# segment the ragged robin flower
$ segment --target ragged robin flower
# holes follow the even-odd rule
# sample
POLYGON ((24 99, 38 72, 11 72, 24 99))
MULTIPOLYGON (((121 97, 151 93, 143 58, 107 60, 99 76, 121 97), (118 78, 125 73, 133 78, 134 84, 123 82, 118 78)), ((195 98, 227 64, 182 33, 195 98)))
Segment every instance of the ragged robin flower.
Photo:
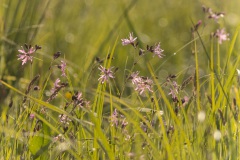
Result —
POLYGON ((130 35, 129 34, 129 39, 121 39, 122 43, 123 46, 131 44, 131 45, 135 46, 134 43, 137 38, 136 36, 134 39, 133 34, 134 33, 129 33, 130 35))
POLYGON ((153 82, 150 78, 146 77, 142 77, 138 75, 139 73, 139 71, 135 72, 134 72, 130 75, 129 79, 131 79, 132 83, 135 87, 135 90, 139 92, 140 95, 142 95, 142 93, 146 90, 151 91, 149 92, 153 92, 152 90, 152 86, 153 82))
POLYGON ((23 47, 22 45, 21 48, 23 48, 18 50, 19 53, 21 53, 16 56, 20 57, 17 59, 22 61, 22 65, 25 65, 23 64, 27 63, 27 61, 31 61, 32 64, 32 62, 33 56, 31 55, 35 52, 37 51, 35 50, 41 49, 41 47, 36 45, 35 47, 31 47, 31 45, 27 45, 25 44, 26 51, 23 47))
POLYGON ((17 59, 22 61, 22 65, 25 65, 23 64, 27 63, 27 61, 31 61, 32 63, 33 56, 31 56, 35 51, 36 50, 32 47, 27 51, 26 52, 22 46, 20 47, 23 48, 17 51, 21 53, 16 56, 20 57, 17 59))
POLYGON ((222 44, 223 41, 229 40, 229 33, 227 33, 226 34, 225 29, 219 29, 212 35, 218 39, 218 43, 221 44, 222 44))
POLYGON ((115 78, 114 75, 113 71, 111 71, 113 67, 112 67, 108 69, 107 69, 104 67, 100 65, 100 67, 98 68, 101 72, 100 77, 98 80, 101 81, 102 85, 104 82, 108 82, 109 78, 115 78))
POLYGON ((62 60, 61 59, 61 64, 59 65, 58 66, 59 69, 61 69, 62 75, 60 76, 65 76, 66 78, 66 71, 65 73, 66 67, 66 62, 62 60))
POLYGON ((163 58, 164 54, 161 53, 164 51, 164 50, 160 48, 160 43, 159 43, 156 45, 155 46, 153 50, 154 55, 153 56, 157 55, 159 58, 163 58))

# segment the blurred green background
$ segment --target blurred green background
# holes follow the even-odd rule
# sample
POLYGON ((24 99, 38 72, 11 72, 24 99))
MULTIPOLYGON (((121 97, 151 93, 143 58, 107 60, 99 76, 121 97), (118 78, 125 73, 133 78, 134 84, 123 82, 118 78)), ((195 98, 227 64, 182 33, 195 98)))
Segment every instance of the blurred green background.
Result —
MULTIPOLYGON (((193 25, 191 21, 196 23, 200 20, 204 21, 199 31, 203 36, 205 44, 209 45, 211 32, 224 27, 230 34, 230 39, 239 23, 239 17, 240 11, 237 6, 239 6, 240 2, 236 0, 229 1, 203 0, 154 0, 150 1, 144 0, 128 0, 114 1, 104 0, 100 1, 94 0, 54 0, 50 1, 46 0, 35 0, 31 1, 23 0, 19 1, 13 0, 1 0, 0 7, 0 34, 1 38, 0 45, 1 48, 0 53, 0 75, 2 79, 15 86, 16 86, 19 79, 24 77, 28 80, 29 70, 27 66, 21 66, 21 62, 17 58, 18 50, 23 43, 42 46, 42 49, 36 57, 40 59, 33 63, 35 73, 45 74, 53 55, 57 51, 61 51, 67 61, 68 69, 74 84, 78 85, 82 89, 98 83, 97 79, 99 72, 94 65, 96 56, 103 60, 111 50, 117 39, 117 45, 115 49, 112 65, 119 67, 118 72, 122 72, 131 67, 138 56, 138 51, 131 46, 122 47, 121 42, 121 38, 127 38, 130 31, 138 38, 140 47, 145 48, 147 44, 150 45, 160 42, 166 56, 162 59, 154 58, 150 55, 138 63, 135 70, 140 70, 143 75, 147 76, 151 75, 147 72, 145 62, 150 62, 156 70, 158 77, 165 79, 168 74, 176 74, 182 72, 187 72, 185 69, 194 64, 194 57, 192 53, 192 44, 182 47, 192 40, 191 28, 193 25), (222 12, 226 13, 225 19, 220 19, 217 23, 212 20, 209 20, 202 10, 202 5, 209 7, 215 12, 222 12), (172 55, 177 51, 176 56, 172 55)), ((206 67, 206 57, 202 51, 200 44, 199 49, 200 60, 205 60, 205 63, 200 63, 200 67, 206 67)), ((117 85, 123 83, 124 77, 120 77, 116 76, 117 85)), ((230 42, 226 42, 221 46, 228 46, 230 42)), ((5 91, 2 90, 2 95, 6 95, 5 91)), ((225 53, 223 48, 222 52, 223 58, 225 53)))

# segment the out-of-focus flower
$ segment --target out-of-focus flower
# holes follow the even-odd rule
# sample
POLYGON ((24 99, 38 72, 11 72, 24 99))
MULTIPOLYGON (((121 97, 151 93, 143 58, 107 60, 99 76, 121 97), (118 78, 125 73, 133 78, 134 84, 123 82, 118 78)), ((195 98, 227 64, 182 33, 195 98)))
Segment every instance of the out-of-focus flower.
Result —
POLYGON ((220 18, 224 17, 225 13, 223 12, 214 13, 211 8, 208 8, 204 6, 202 6, 202 8, 204 12, 209 14, 208 18, 211 19, 213 19, 217 22, 219 18, 220 18))
POLYGON ((84 105, 84 101, 82 96, 82 92, 77 92, 72 96, 72 100, 73 100, 75 105, 78 105, 83 106, 84 105))
POLYGON ((229 33, 227 33, 226 34, 225 29, 219 29, 212 35, 218 39, 218 43, 221 44, 222 44, 223 41, 229 40, 229 33))
POLYGON ((130 77, 131 81, 132 79, 132 84, 136 85, 141 82, 142 79, 139 75, 138 77, 139 71, 135 71, 137 72, 133 72, 130 77))
POLYGON ((54 86, 51 90, 52 94, 53 93, 57 90, 56 89, 60 87, 62 85, 59 85, 60 81, 60 79, 58 77, 54 83, 54 86))
POLYGON ((59 119, 60 123, 62 123, 64 125, 69 125, 69 122, 72 120, 68 118, 70 117, 66 116, 68 115, 62 114, 60 116, 59 114, 59 119))
POLYGON ((32 54, 37 50, 33 47, 27 48, 27 50, 26 50, 21 46, 22 49, 21 49, 17 51, 21 54, 16 55, 20 58, 17 59, 22 61, 22 65, 25 65, 23 64, 27 63, 27 61, 31 61, 32 64, 33 55, 32 57, 32 54))
POLYGON ((139 92, 140 95, 142 95, 142 93, 146 90, 150 91, 148 92, 153 92, 152 89, 152 87, 153 81, 147 77, 147 79, 143 79, 142 77, 141 81, 139 81, 136 85, 136 86, 135 90, 139 92))
POLYGON ((151 91, 149 92, 153 92, 152 90, 152 86, 153 82, 150 78, 146 77, 143 77, 139 76, 139 71, 135 71, 137 72, 133 72, 130 76, 129 79, 131 79, 132 83, 135 87, 135 90, 139 92, 140 96, 145 90, 151 91))
POLYGON ((115 67, 113 67, 112 67, 108 69, 107 69, 104 67, 100 65, 100 67, 98 69, 102 72, 100 74, 100 78, 97 80, 101 81, 102 85, 104 82, 108 82, 109 78, 115 78, 114 75, 113 71, 110 70, 113 70, 111 69, 115 67))
POLYGON ((155 46, 153 50, 154 55, 153 56, 157 55, 159 58, 163 58, 164 54, 161 53, 164 51, 164 50, 160 48, 160 43, 159 43, 156 45, 155 46))
POLYGON ((117 127, 119 122, 117 121, 119 121, 118 118, 118 113, 116 109, 115 109, 111 116, 110 115, 110 120, 113 127, 115 125, 117 127))
POLYGON ((213 20, 218 21, 218 19, 224 17, 225 14, 221 12, 219 13, 214 13, 210 14, 208 18, 211 19, 215 19, 213 20))
POLYGON ((136 36, 134 39, 133 34, 134 33, 129 33, 130 35, 129 34, 129 39, 121 39, 123 47, 124 46, 130 44, 134 46, 135 46, 134 43, 137 38, 136 36))
POLYGON ((30 119, 34 119, 35 115, 36 114, 31 113, 29 116, 30 119))
POLYGON ((65 73, 66 67, 66 62, 62 60, 61 61, 61 65, 58 65, 58 68, 61 69, 62 73, 61 77, 62 76, 66 76, 66 71, 65 73))

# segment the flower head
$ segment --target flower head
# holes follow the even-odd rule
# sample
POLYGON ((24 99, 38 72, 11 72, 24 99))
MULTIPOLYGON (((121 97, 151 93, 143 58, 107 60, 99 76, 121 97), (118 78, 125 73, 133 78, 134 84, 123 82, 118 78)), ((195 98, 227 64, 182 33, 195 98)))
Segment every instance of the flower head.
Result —
POLYGON ((124 46, 130 44, 134 46, 135 46, 134 43, 134 42, 137 38, 138 37, 133 38, 133 33, 129 33, 130 35, 129 34, 129 39, 121 39, 123 47, 124 46))
POLYGON ((33 56, 32 55, 36 50, 36 48, 32 47, 27 48, 27 51, 21 46, 22 49, 20 49, 17 51, 21 54, 16 55, 20 58, 17 59, 22 61, 22 65, 25 65, 23 64, 27 63, 27 61, 31 61, 32 63, 33 56))
POLYGON ((58 65, 58 68, 61 69, 62 73, 61 77, 62 76, 65 76, 66 78, 66 71, 65 73, 66 67, 66 62, 62 60, 61 61, 61 65, 58 65))
POLYGON ((218 43, 221 44, 222 44, 223 41, 229 40, 229 33, 226 33, 224 29, 218 29, 214 34, 215 37, 218 38, 218 43))
POLYGON ((109 78, 115 78, 114 75, 113 71, 111 71, 113 67, 112 67, 108 69, 107 69, 104 67, 100 65, 100 67, 98 68, 101 72, 100 77, 98 80, 101 81, 102 85, 105 81, 108 82, 109 78))
POLYGON ((139 75, 138 77, 139 71, 135 71, 137 72, 133 72, 130 77, 131 81, 132 79, 132 84, 136 85, 143 80, 142 79, 139 75))
POLYGON ((161 53, 164 51, 164 50, 160 48, 160 43, 159 43, 156 45, 155 46, 153 50, 154 55, 153 56, 157 55, 159 58, 163 58, 164 54, 161 53))
POLYGON ((54 81, 54 86, 51 90, 52 94, 53 93, 57 90, 56 89, 60 87, 62 85, 59 85, 60 81, 59 77, 58 79, 56 79, 55 83, 54 81))
POLYGON ((151 91, 149 92, 153 92, 152 90, 152 86, 153 82, 150 78, 146 77, 143 77, 138 75, 139 73, 139 71, 135 71, 137 72, 133 72, 130 76, 129 79, 131 79, 132 83, 135 87, 135 90, 139 92, 140 96, 145 90, 151 91))

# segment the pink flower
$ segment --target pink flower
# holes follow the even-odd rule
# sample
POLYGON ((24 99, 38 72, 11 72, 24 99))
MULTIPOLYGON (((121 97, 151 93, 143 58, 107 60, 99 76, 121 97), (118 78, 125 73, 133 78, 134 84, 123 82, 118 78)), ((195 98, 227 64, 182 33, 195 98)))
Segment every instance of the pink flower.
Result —
POLYGON ((221 44, 222 44, 223 41, 229 40, 229 34, 224 31, 226 30, 222 29, 218 29, 214 34, 215 37, 218 38, 218 43, 221 44))
POLYGON ((138 37, 133 38, 133 33, 129 33, 130 35, 129 34, 129 39, 121 39, 123 47, 124 46, 130 44, 134 46, 134 42, 137 38, 138 37))
POLYGON ((58 65, 58 68, 61 69, 62 73, 61 77, 62 76, 66 76, 65 69, 66 71, 66 62, 61 60, 61 65, 58 65))
POLYGON ((147 77, 146 79, 141 78, 141 82, 140 80, 136 85, 136 86, 135 90, 139 92, 140 95, 142 95, 142 93, 146 90, 150 91, 148 92, 153 92, 152 89, 152 87, 153 81, 147 77))
POLYGON ((142 93, 146 90, 150 91, 148 92, 153 92, 152 89, 152 87, 153 81, 147 77, 145 78, 146 77, 142 77, 138 76, 139 72, 138 70, 137 72, 133 72, 130 77, 130 79, 131 79, 134 86, 135 86, 135 90, 139 92, 140 95, 142 95, 142 93))
POLYGON ((57 81, 54 82, 54 86, 51 90, 52 94, 53 93, 57 90, 56 89, 60 87, 59 82, 60 84, 60 79, 59 78, 55 80, 57 81))
POLYGON ((132 81, 132 82, 134 85, 140 83, 142 79, 139 75, 138 77, 139 71, 135 71, 137 72, 133 72, 130 77, 130 78, 132 81))
POLYGON ((112 67, 108 69, 107 69, 100 65, 100 67, 98 68, 101 72, 100 77, 98 80, 101 81, 102 85, 105 81, 108 82, 109 78, 115 78, 114 75, 114 73, 110 70, 114 67, 112 67))
POLYGON ((22 46, 20 47, 23 48, 17 51, 21 53, 20 54, 16 56, 20 57, 17 59, 22 61, 22 65, 25 65, 23 64, 27 63, 27 61, 31 61, 32 63, 33 56, 31 56, 36 50, 37 49, 33 47, 29 47, 26 52, 22 46))
POLYGON ((164 50, 160 48, 160 43, 159 43, 156 45, 155 46, 153 50, 154 55, 153 56, 157 55, 159 58, 163 58, 164 54, 161 53, 164 51, 164 50))

